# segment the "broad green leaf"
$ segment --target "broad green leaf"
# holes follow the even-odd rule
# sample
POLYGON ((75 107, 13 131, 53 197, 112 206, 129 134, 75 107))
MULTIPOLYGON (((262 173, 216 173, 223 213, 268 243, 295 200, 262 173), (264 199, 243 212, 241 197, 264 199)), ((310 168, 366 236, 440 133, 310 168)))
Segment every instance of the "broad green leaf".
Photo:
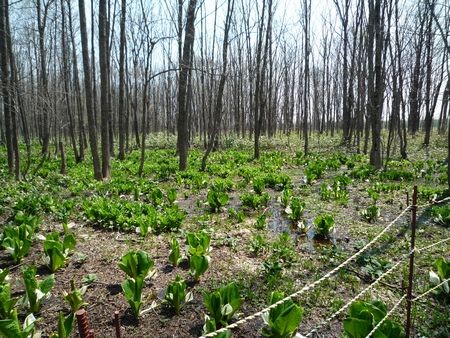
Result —
POLYGON ((76 241, 75 237, 72 233, 65 235, 63 242, 64 251, 68 250, 70 251, 74 250, 74 249, 76 245, 76 241))
POLYGON ((349 335, 350 338, 365 338, 372 329, 372 323, 369 321, 357 318, 348 318, 344 320, 343 324, 345 332, 349 335))
POLYGON ((300 323, 302 319, 303 309, 295 304, 291 304, 291 306, 285 308, 283 312, 273 321, 271 326, 272 330, 276 332, 280 337, 291 337, 297 330, 300 323))
POLYGON ((9 283, 5 283, 7 284, 0 284, 0 317, 4 319, 11 318, 17 299, 11 297, 11 288, 9 283))
POLYGON ((45 279, 39 283, 39 289, 45 294, 47 294, 53 287, 55 282, 55 278, 53 274, 52 274, 45 279))
POLYGON ((15 318, 17 319, 6 319, 0 320, 0 336, 5 337, 23 337, 19 324, 17 317, 15 318))
POLYGON ((149 273, 150 269, 154 266, 154 261, 150 259, 149 255, 145 252, 141 250, 137 251, 131 251, 124 255, 121 260, 118 264, 119 268, 123 270, 128 276, 135 279, 140 278, 145 279, 149 273))
POLYGON ((70 313, 66 318, 62 312, 59 313, 58 324, 58 338, 69 338, 73 328, 74 318, 74 313, 70 313))
POLYGON ((122 289, 124 293, 125 298, 126 298, 136 317, 139 316, 142 303, 141 299, 142 289, 142 283, 139 283, 139 281, 135 281, 131 279, 126 279, 122 284, 122 289))
POLYGON ((4 268, 6 269, 0 269, 0 284, 3 284, 8 278, 8 276, 9 272, 10 272, 8 268, 4 268))

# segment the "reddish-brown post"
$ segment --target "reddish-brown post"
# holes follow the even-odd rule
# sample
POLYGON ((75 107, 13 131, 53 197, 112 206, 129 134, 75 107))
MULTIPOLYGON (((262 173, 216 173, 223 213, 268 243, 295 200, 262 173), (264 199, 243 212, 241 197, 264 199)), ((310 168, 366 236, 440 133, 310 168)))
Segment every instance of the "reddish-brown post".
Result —
POLYGON ((89 324, 87 315, 87 311, 83 309, 80 309, 75 313, 78 325, 79 332, 80 338, 94 338, 94 331, 89 328, 89 324))
POLYGON ((114 316, 114 322, 115 326, 116 338, 121 338, 121 328, 119 315, 119 311, 115 311, 114 316))
POLYGON ((408 278, 407 301, 407 314, 405 331, 406 335, 406 338, 410 338, 411 326, 411 318, 412 296, 413 283, 414 269, 414 258, 415 240, 416 232, 417 210, 417 186, 414 186, 414 191, 413 191, 411 211, 412 211, 411 224, 411 242, 410 247, 411 253, 410 251, 409 273, 408 278))

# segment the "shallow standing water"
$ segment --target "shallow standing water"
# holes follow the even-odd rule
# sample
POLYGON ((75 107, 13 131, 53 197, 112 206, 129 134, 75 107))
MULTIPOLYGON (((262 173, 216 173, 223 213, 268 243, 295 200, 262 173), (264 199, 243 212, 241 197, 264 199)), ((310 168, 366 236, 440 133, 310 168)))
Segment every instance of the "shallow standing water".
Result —
POLYGON ((330 238, 316 238, 312 218, 307 218, 306 214, 303 222, 305 231, 302 229, 298 229, 293 226, 292 221, 287 218, 282 210, 283 207, 278 202, 271 202, 267 210, 270 216, 268 223, 268 231, 274 236, 284 233, 288 233, 296 244, 306 244, 307 250, 314 254, 317 246, 326 245, 336 245, 336 234, 334 230, 330 235, 330 238))

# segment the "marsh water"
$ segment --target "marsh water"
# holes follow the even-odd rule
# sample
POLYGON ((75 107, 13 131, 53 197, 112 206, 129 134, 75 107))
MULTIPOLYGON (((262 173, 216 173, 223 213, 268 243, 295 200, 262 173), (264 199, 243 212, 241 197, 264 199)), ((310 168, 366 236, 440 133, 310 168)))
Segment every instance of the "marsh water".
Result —
POLYGON ((277 202, 271 202, 267 210, 269 218, 267 225, 269 232, 276 236, 283 233, 288 233, 296 245, 305 245, 308 251, 315 252, 318 245, 336 245, 336 232, 333 230, 328 238, 318 238, 315 231, 312 218, 305 213, 301 228, 294 226, 293 222, 288 218, 282 210, 283 208, 281 204, 277 202))

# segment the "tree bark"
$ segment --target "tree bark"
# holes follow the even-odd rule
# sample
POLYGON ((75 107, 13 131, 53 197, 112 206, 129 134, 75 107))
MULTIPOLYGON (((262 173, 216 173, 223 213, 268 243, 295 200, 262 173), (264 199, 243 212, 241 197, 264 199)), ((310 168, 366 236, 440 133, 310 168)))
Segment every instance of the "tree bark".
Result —
POLYGON ((177 147, 179 155, 179 170, 186 170, 187 166, 189 136, 188 129, 188 119, 187 94, 188 76, 189 68, 191 68, 191 59, 192 47, 194 43, 195 31, 195 21, 197 0, 189 0, 186 23, 185 35, 182 55, 182 59, 180 64, 179 79, 178 102, 178 116, 177 129, 178 133, 177 138, 177 147))
POLYGON ((125 90, 125 54, 126 34, 125 30, 126 14, 126 0, 121 0, 121 9, 120 32, 120 43, 119 47, 120 51, 119 62, 119 126, 118 124, 119 132, 119 154, 118 156, 119 160, 123 160, 125 157, 125 122, 126 118, 125 99, 124 88, 125 90))
POLYGON ((101 139, 102 161, 102 173, 103 179, 109 179, 111 175, 110 168, 110 138, 109 133, 113 131, 109 131, 110 121, 109 82, 109 70, 108 35, 109 27, 107 12, 107 0, 99 0, 99 49, 100 71, 100 85, 101 107, 101 139))
POLYGON ((372 142, 370 154, 370 163, 379 170, 382 166, 381 153, 381 120, 383 105, 384 88, 383 55, 383 47, 384 38, 383 33, 382 0, 369 0, 368 53, 368 100, 369 98, 368 109, 370 114, 371 122, 372 142))
POLYGON ((8 54, 6 37, 7 33, 6 26, 6 18, 9 14, 8 0, 2 0, 0 8, 0 59, 2 87, 3 103, 3 107, 6 143, 7 149, 7 157, 9 173, 14 174, 14 152, 12 138, 11 104, 9 76, 8 59, 8 54))
POLYGON ((79 5, 80 27, 82 49, 82 53, 84 73, 86 108, 88 123, 88 127, 89 141, 92 155, 94 171, 94 179, 101 180, 103 178, 98 150, 97 139, 97 135, 95 125, 95 119, 93 107, 92 92, 92 86, 88 43, 86 25, 85 7, 84 0, 78 0, 79 5))

